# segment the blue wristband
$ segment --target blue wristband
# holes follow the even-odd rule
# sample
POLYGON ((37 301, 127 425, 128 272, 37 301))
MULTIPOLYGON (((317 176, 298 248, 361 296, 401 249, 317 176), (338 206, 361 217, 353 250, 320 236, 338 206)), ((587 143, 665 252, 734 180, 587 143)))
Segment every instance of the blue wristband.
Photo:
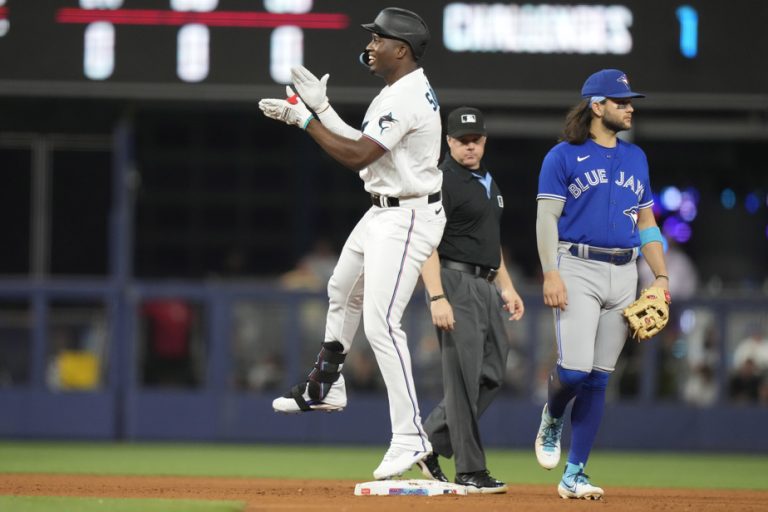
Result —
POLYGON ((639 235, 641 243, 641 247, 651 242, 660 242, 663 246, 663 239, 660 230, 657 226, 647 228, 640 231, 639 235))
POLYGON ((310 115, 304 123, 302 127, 303 130, 307 130, 306 129, 309 124, 314 118, 314 116, 310 115))

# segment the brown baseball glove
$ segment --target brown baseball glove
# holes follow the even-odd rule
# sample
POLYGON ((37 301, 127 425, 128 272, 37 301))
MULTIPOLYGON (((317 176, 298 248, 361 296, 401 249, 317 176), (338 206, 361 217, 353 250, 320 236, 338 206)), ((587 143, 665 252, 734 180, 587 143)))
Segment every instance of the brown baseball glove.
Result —
POLYGON ((638 341, 644 341, 652 337, 662 330, 667 325, 669 318, 669 305, 671 302, 669 291, 658 287, 652 287, 642 291, 638 299, 623 310, 623 314, 626 318, 633 337, 637 338, 638 341))

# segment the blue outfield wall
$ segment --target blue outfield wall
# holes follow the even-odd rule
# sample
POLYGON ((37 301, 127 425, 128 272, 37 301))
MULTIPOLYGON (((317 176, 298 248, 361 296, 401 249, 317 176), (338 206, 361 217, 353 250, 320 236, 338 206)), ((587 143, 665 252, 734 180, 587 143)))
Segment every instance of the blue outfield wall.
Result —
MULTIPOLYGON (((323 298, 324 294, 291 292, 268 286, 187 283, 55 282, 0 281, 0 298, 11 301, 26 300, 29 331, 28 383, 0 389, 0 437, 22 439, 87 439, 141 441, 159 440, 273 443, 387 444, 391 436, 386 394, 367 394, 350 389, 348 409, 338 414, 312 413, 289 416, 275 414, 270 406, 274 393, 238 391, 232 384, 232 369, 238 361, 232 350, 233 309, 240 300, 283 305, 287 318, 298 318, 302 301, 323 298), (136 317, 141 301, 153 297, 178 297, 199 303, 204 314, 203 329, 206 342, 203 388, 187 390, 146 388, 139 381, 139 335, 136 317), (105 362, 106 378, 99 392, 58 392, 50 390, 46 381, 51 309, 57 300, 101 300, 109 331, 105 362)), ((717 298, 677 304, 679 309, 718 311, 717 340, 721 356, 717 367, 719 399, 711 408, 695 408, 679 402, 659 401, 654 387, 659 369, 657 354, 663 345, 657 340, 647 342, 642 360, 640 390, 636 399, 609 402, 596 446, 616 450, 686 450, 768 452, 768 406, 735 406, 726 401, 730 328, 731 319, 748 314, 765 315, 768 308, 767 300, 717 298)), ((530 449, 538 426, 542 404, 534 401, 536 352, 547 336, 540 331, 537 321, 543 308, 539 297, 526 297, 527 311, 519 326, 524 327, 522 365, 518 371, 526 388, 514 395, 500 396, 480 421, 486 446, 530 449)), ((287 389, 307 368, 298 321, 283 322, 276 336, 284 356, 284 367, 280 389, 287 389)), ((423 297, 414 297, 409 309, 413 319, 427 318, 423 297)), ((423 418, 434 408, 435 400, 425 393, 420 402, 423 418)), ((419 339, 415 321, 408 324, 409 340, 419 339)))
POLYGON ((101 440, 114 439, 117 430, 115 413, 117 409, 114 396, 106 392, 70 393, 54 393, 42 390, 0 390, 0 436, 7 437, 50 439, 76 439, 81 440, 94 439, 101 440))
MULTIPOLYGON (((384 396, 351 396, 347 409, 340 413, 275 414, 271 407, 272 396, 186 392, 138 393, 126 397, 125 425, 122 429, 116 424, 112 399, 108 394, 55 394, 44 392, 14 393, 1 392, 0 397, 0 436, 8 438, 41 439, 120 439, 139 441, 171 440, 176 441, 214 441, 263 443, 388 444, 391 435, 387 402, 384 396)), ((608 405, 596 444, 597 448, 621 450, 655 450, 768 452, 768 408, 723 406, 702 409, 673 405, 616 403, 608 405)), ((522 449, 531 448, 539 422, 541 405, 522 401, 499 398, 480 421, 485 446, 522 449)), ((425 401, 422 406, 425 416, 436 403, 425 401)))
MULTIPOLYGON (((215 405, 216 414, 206 414, 195 405, 166 395, 141 398, 137 404, 143 409, 143 419, 136 421, 129 439, 214 439, 227 441, 350 444, 387 444, 391 436, 388 404, 384 397, 354 397, 342 413, 315 413, 288 415, 273 413, 271 406, 272 396, 259 398, 223 397, 215 405)), ((681 406, 614 404, 607 408, 597 441, 598 447, 626 450, 640 449, 661 450, 768 451, 768 409, 753 407, 720 407, 709 409, 686 408, 681 406)), ((487 446, 511 448, 526 448, 531 447, 539 424, 541 405, 499 398, 481 420, 482 435, 487 446)), ((426 402, 422 405, 424 417, 434 407, 435 402, 426 402)))

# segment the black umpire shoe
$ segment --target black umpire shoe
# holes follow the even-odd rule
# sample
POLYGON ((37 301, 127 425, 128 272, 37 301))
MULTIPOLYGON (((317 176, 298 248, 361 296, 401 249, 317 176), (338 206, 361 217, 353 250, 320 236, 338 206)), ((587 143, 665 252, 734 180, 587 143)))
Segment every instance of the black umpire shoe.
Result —
POLYGON ((438 455, 433 452, 424 459, 418 462, 418 464, 424 476, 433 480, 444 482, 448 482, 449 481, 443 472, 438 461, 438 455))
POLYGON ((466 487, 468 493, 506 493, 508 489, 506 484, 494 478, 490 475, 488 470, 466 473, 456 473, 455 483, 466 487))

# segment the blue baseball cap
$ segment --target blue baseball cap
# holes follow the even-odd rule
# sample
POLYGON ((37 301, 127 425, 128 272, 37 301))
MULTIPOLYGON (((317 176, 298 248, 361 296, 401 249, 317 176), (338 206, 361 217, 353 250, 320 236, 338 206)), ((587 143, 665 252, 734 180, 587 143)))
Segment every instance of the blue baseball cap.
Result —
POLYGON ((597 96, 602 96, 608 98, 642 98, 646 95, 632 91, 626 73, 620 70, 614 69, 604 69, 595 73, 588 77, 583 86, 581 92, 582 96, 586 98, 597 96))

